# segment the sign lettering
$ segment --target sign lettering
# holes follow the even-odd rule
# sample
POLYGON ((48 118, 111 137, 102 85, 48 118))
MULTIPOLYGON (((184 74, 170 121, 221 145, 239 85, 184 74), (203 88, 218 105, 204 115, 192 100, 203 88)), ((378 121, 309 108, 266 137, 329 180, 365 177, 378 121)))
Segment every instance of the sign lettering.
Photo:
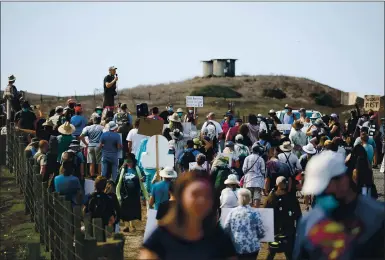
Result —
POLYGON ((186 96, 186 107, 192 107, 194 108, 203 107, 203 96, 186 96))
POLYGON ((369 111, 367 110, 379 111, 380 107, 380 96, 372 95, 365 95, 364 98, 364 110, 369 111))

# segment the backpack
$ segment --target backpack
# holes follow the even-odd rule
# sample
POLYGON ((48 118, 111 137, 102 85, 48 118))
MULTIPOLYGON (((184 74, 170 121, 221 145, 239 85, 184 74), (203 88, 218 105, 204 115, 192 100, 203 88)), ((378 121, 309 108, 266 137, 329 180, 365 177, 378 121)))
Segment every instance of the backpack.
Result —
POLYGON ((129 197, 132 192, 135 188, 135 184, 134 179, 136 177, 129 178, 128 176, 133 173, 125 172, 123 178, 123 189, 120 190, 122 200, 123 200, 129 197))
POLYGON ((204 134, 210 138, 213 143, 213 148, 216 152, 218 148, 218 143, 217 132, 215 124, 211 121, 208 121, 206 126, 204 134))
POLYGON ((108 223, 109 219, 112 215, 112 211, 109 210, 109 206, 112 202, 111 200, 106 194, 102 193, 98 193, 94 192, 91 196, 89 202, 89 208, 88 208, 92 219, 95 218, 102 218, 103 222, 104 223, 108 223))
POLYGON ((182 161, 181 164, 184 170, 188 170, 189 168, 189 163, 197 161, 196 160, 196 159, 192 151, 185 151, 183 155, 182 161))
POLYGON ((261 140, 259 141, 258 142, 262 148, 263 152, 261 155, 261 156, 264 160, 266 163, 268 160, 268 156, 267 143, 269 142, 265 141, 264 140, 264 144, 261 143, 261 140))
POLYGON ((225 186, 224 182, 232 172, 230 168, 226 166, 224 167, 217 167, 217 174, 215 180, 214 188, 218 190, 222 190, 226 187, 225 186))

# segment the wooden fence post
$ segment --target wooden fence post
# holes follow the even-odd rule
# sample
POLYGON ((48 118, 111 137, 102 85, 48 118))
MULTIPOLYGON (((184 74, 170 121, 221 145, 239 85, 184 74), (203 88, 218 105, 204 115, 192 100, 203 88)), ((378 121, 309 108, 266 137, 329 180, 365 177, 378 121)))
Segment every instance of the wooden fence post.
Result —
POLYGON ((45 251, 48 252, 49 250, 49 230, 48 219, 49 221, 48 212, 49 208, 48 193, 48 182, 44 182, 42 183, 41 184, 41 189, 42 197, 43 211, 41 221, 42 221, 42 225, 44 236, 45 251))
POLYGON ((63 238, 65 245, 64 252, 64 259, 74 259, 75 255, 73 254, 74 252, 74 248, 73 244, 74 240, 74 226, 73 222, 74 222, 73 214, 72 205, 71 201, 69 201, 65 200, 63 204, 64 208, 63 209, 64 212, 63 217, 65 221, 63 221, 63 231, 64 229, 63 236, 65 232, 66 234, 63 238))
POLYGON ((53 200, 53 210, 52 208, 53 214, 53 218, 52 223, 54 238, 53 244, 54 248, 54 255, 53 259, 61 260, 60 259, 60 226, 59 200, 59 193, 55 192, 52 194, 53 200))
POLYGON ((84 239, 85 235, 81 232, 81 219, 82 213, 81 206, 76 206, 73 208, 74 218, 74 223, 75 243, 75 249, 76 259, 81 258, 79 259, 83 259, 84 257, 84 250, 83 252, 84 244, 84 239))
POLYGON ((54 215, 57 216, 56 220, 57 224, 58 236, 59 239, 58 242, 60 246, 59 249, 59 257, 61 257, 57 259, 64 259, 65 253, 65 238, 67 230, 64 230, 63 226, 65 221, 64 210, 64 208, 65 196, 55 193, 58 194, 57 203, 55 205, 55 211, 58 213, 54 215))
POLYGON ((27 259, 30 260, 39 260, 41 259, 40 254, 40 243, 36 243, 38 242, 34 243, 28 243, 28 253, 27 259))
POLYGON ((101 218, 94 218, 96 219, 92 219, 93 233, 95 238, 97 242, 104 242, 106 241, 105 234, 105 228, 103 224, 103 222, 101 218))

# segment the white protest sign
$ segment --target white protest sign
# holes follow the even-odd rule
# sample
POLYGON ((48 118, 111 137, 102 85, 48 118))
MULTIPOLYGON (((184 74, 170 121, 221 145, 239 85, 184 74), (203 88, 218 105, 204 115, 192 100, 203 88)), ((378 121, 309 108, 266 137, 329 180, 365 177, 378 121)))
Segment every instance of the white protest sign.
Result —
POLYGON ((186 96, 186 107, 192 107, 196 108, 199 107, 203 107, 203 96, 186 96))
MULTIPOLYGON (((190 163, 189 164, 189 170, 192 170, 196 165, 197 167, 197 162, 192 162, 190 163)), ((208 168, 207 161, 201 166, 203 167, 201 168, 208 169, 207 166, 208 168)))
POLYGON ((146 240, 157 227, 157 222, 156 218, 157 210, 152 209, 148 209, 147 212, 147 220, 145 228, 144 237, 143 241, 147 241, 146 240))
POLYGON ((280 131, 284 131, 291 130, 292 125, 290 124, 277 124, 277 130, 280 131))
POLYGON ((188 136, 190 136, 190 133, 192 129, 192 125, 191 122, 184 122, 182 123, 183 129, 183 133, 188 136))
POLYGON ((158 164, 159 169, 167 166, 172 167, 174 166, 174 157, 172 154, 168 154, 169 150, 169 145, 168 140, 163 136, 159 135, 157 136, 153 136, 149 138, 146 148, 146 152, 142 152, 141 162, 143 167, 146 168, 154 169, 157 167, 156 162, 156 137, 158 137, 158 164))
POLYGON ((364 110, 369 111, 367 110, 379 111, 380 109, 380 96, 378 95, 365 95, 364 98, 364 110))
POLYGON ((84 186, 85 194, 85 195, 93 193, 95 189, 94 186, 94 180, 86 179, 85 180, 84 186))
MULTIPOLYGON (((273 209, 269 208, 251 208, 251 209, 260 213, 261 219, 262 222, 264 227, 265 235, 260 241, 263 242, 274 242, 274 213, 273 209)), ((234 208, 223 208, 221 209, 221 213, 220 222, 222 227, 224 227, 226 220, 226 219, 228 215, 234 208)))

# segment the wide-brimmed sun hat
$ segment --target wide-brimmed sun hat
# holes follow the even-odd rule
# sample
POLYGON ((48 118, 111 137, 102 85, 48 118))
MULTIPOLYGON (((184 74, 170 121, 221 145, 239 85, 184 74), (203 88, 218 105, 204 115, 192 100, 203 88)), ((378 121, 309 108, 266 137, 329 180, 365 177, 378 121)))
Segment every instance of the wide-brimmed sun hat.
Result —
POLYGON ((178 108, 176 112, 179 113, 183 113, 184 112, 182 108, 178 108))
POLYGON ((318 117, 316 113, 313 113, 310 118, 311 119, 315 119, 313 120, 318 119, 318 117))
POLYGON ((169 115, 169 121, 174 122, 181 122, 181 121, 177 113, 173 113, 170 117, 169 115))
POLYGON ((279 146, 280 150, 284 152, 290 152, 293 148, 293 146, 291 142, 290 141, 286 141, 284 142, 283 143, 283 144, 279 146))
POLYGON ((161 170, 159 175, 164 178, 177 178, 177 172, 171 167, 166 167, 162 170, 161 170))
POLYGON ((308 154, 312 154, 312 155, 317 153, 317 151, 314 147, 313 144, 310 143, 302 147, 303 151, 308 154))
POLYGON ((306 167, 305 178, 304 184, 302 188, 302 192, 307 195, 319 195, 323 193, 328 186, 332 178, 342 175, 346 172, 345 160, 344 156, 338 153, 331 151, 325 151, 321 153, 312 157, 308 163, 306 167))
POLYGON ((65 135, 71 135, 75 130, 75 126, 74 126, 68 122, 65 122, 65 123, 61 125, 58 129, 58 132, 65 135))
POLYGON ((239 182, 237 176, 235 174, 231 174, 229 175, 228 176, 228 177, 224 182, 225 185, 230 185, 232 184, 239 185, 239 182))

